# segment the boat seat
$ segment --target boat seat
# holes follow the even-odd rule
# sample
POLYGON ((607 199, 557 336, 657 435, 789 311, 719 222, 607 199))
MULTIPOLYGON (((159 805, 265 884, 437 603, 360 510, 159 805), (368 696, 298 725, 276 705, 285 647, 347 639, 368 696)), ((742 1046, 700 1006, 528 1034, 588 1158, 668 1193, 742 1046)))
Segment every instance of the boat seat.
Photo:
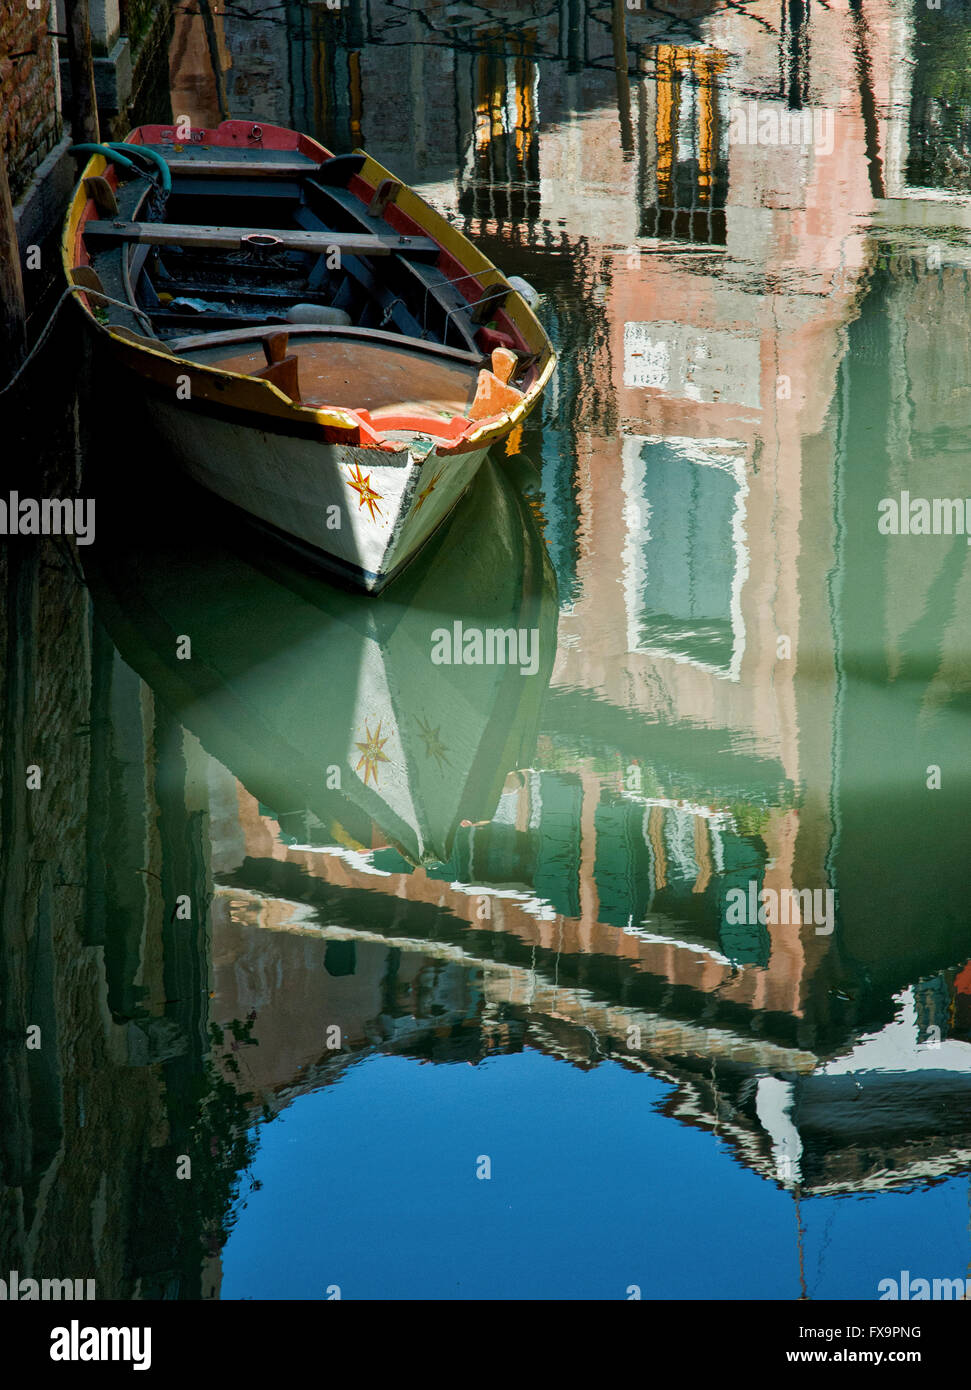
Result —
MULTIPOLYGON (((338 341, 352 339, 400 349, 409 349, 420 354, 462 364, 476 369, 490 360, 480 351, 472 352, 397 333, 353 325, 349 328, 335 325, 307 324, 292 324, 285 328, 291 338, 304 335, 322 340, 338 341)), ((266 332, 280 331, 280 324, 263 323, 246 327, 191 335, 170 339, 169 346, 176 352, 198 352, 206 349, 246 343, 257 345, 266 332)))
POLYGON ((207 250, 212 249, 233 251, 254 250, 325 252, 336 250, 346 256, 427 255, 438 257, 442 248, 430 237, 396 235, 393 231, 353 233, 318 231, 155 222, 128 221, 116 219, 90 220, 84 226, 84 240, 97 244, 124 242, 207 250))
POLYGON ((453 419, 465 416, 476 394, 478 375, 476 366, 443 353, 417 352, 390 335, 330 334, 320 330, 311 338, 280 331, 245 342, 228 340, 198 346, 192 359, 204 365, 242 375, 263 377, 290 395, 287 379, 296 390, 294 368, 274 369, 292 357, 299 377, 299 399, 304 406, 344 408, 371 413, 376 423, 451 436, 453 419))
POLYGON ((175 355, 169 345, 162 340, 146 336, 121 325, 111 325, 110 331, 114 335, 120 337, 137 345, 171 356, 175 355))

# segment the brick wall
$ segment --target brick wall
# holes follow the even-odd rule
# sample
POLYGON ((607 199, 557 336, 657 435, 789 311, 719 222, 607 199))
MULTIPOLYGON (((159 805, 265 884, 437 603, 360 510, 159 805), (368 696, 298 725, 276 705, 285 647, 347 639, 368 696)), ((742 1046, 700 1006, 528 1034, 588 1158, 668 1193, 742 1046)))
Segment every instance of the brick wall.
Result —
POLYGON ((53 39, 47 32, 52 27, 46 2, 40 9, 29 9, 25 0, 0 0, 0 153, 7 163, 12 195, 15 201, 22 195, 36 168, 60 137, 59 92, 53 39))

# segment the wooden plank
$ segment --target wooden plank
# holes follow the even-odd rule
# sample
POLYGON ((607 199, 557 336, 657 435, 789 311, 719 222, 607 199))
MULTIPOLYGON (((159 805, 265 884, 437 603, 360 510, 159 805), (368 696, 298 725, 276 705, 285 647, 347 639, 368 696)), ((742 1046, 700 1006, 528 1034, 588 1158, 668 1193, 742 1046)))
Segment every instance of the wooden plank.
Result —
POLYGON ((316 172, 318 166, 310 159, 273 161, 250 159, 236 159, 214 160, 173 156, 163 148, 159 150, 174 176, 193 174, 222 177, 264 177, 291 178, 316 172))
POLYGON ((294 179, 267 180, 242 178, 227 179, 201 177, 193 178, 177 173, 173 178, 173 195, 216 197, 227 199, 251 199, 298 202, 302 192, 302 184, 294 179))
POLYGON ((305 335, 360 339, 408 350, 446 358, 478 367, 489 361, 482 352, 471 352, 383 330, 357 327, 322 325, 268 325, 219 331, 168 340, 167 347, 177 353, 197 349, 247 342, 258 342, 265 336, 285 331, 290 338, 305 335))
MULTIPOLYGON (((422 287, 438 304, 470 351, 478 351, 470 321, 475 306, 465 299, 456 285, 452 282, 436 267, 427 267, 405 260, 405 266, 420 282, 422 287)), ((367 225, 367 211, 363 203, 347 190, 322 184, 313 179, 309 181, 311 189, 340 208, 360 225, 367 225)))
MULTIPOLYGON (((381 316, 382 327, 386 322, 391 322, 397 330, 409 336, 420 337, 424 327, 413 315, 405 302, 375 275, 367 264, 355 256, 348 256, 341 262, 346 284, 352 279, 369 295, 375 307, 372 312, 381 316)), ((295 219, 306 227, 308 222, 322 227, 321 219, 309 208, 303 207, 294 212, 295 219)), ((334 307, 347 307, 347 302, 343 300, 334 307)))
POLYGON ((84 179, 85 191, 94 202, 102 217, 117 217, 119 213, 118 203, 114 191, 106 179, 102 176, 91 176, 84 179))
POLYGON ((343 187, 321 184, 315 178, 308 180, 310 188, 341 208, 348 213, 357 221, 366 225, 367 208, 360 199, 343 187))
POLYGON ((240 250, 249 249, 246 238, 271 237, 276 239, 271 250, 300 250, 323 253, 333 248, 349 255, 438 254, 440 248, 431 238, 398 236, 392 232, 381 234, 321 232, 211 226, 171 223, 156 223, 91 220, 84 227, 84 237, 168 246, 183 246, 213 249, 240 250))

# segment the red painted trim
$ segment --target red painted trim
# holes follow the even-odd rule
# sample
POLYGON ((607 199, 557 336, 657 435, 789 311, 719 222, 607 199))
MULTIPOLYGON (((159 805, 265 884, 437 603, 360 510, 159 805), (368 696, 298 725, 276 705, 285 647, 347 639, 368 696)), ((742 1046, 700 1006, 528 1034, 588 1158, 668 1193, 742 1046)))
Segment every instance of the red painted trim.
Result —
POLYGON ((143 125, 132 131, 126 138, 126 143, 149 144, 180 143, 197 147, 214 146, 227 148, 264 149, 296 152, 318 161, 330 157, 330 152, 320 143, 301 133, 259 121, 230 119, 213 128, 192 126, 191 138, 180 142, 175 137, 176 123, 143 125), (262 133, 261 141, 257 144, 249 138, 254 126, 259 126, 262 133))

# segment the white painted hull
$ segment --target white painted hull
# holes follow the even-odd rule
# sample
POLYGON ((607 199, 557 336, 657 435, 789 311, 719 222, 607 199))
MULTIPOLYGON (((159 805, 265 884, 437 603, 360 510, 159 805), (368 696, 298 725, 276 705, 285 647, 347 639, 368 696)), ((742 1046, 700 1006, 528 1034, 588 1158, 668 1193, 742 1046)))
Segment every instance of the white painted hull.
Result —
POLYGON ((199 484, 289 538, 319 553, 321 561, 368 592, 376 593, 413 558, 465 493, 489 448, 442 456, 426 441, 392 452, 313 440, 237 424, 153 397, 147 404, 152 421, 184 471, 199 484))

